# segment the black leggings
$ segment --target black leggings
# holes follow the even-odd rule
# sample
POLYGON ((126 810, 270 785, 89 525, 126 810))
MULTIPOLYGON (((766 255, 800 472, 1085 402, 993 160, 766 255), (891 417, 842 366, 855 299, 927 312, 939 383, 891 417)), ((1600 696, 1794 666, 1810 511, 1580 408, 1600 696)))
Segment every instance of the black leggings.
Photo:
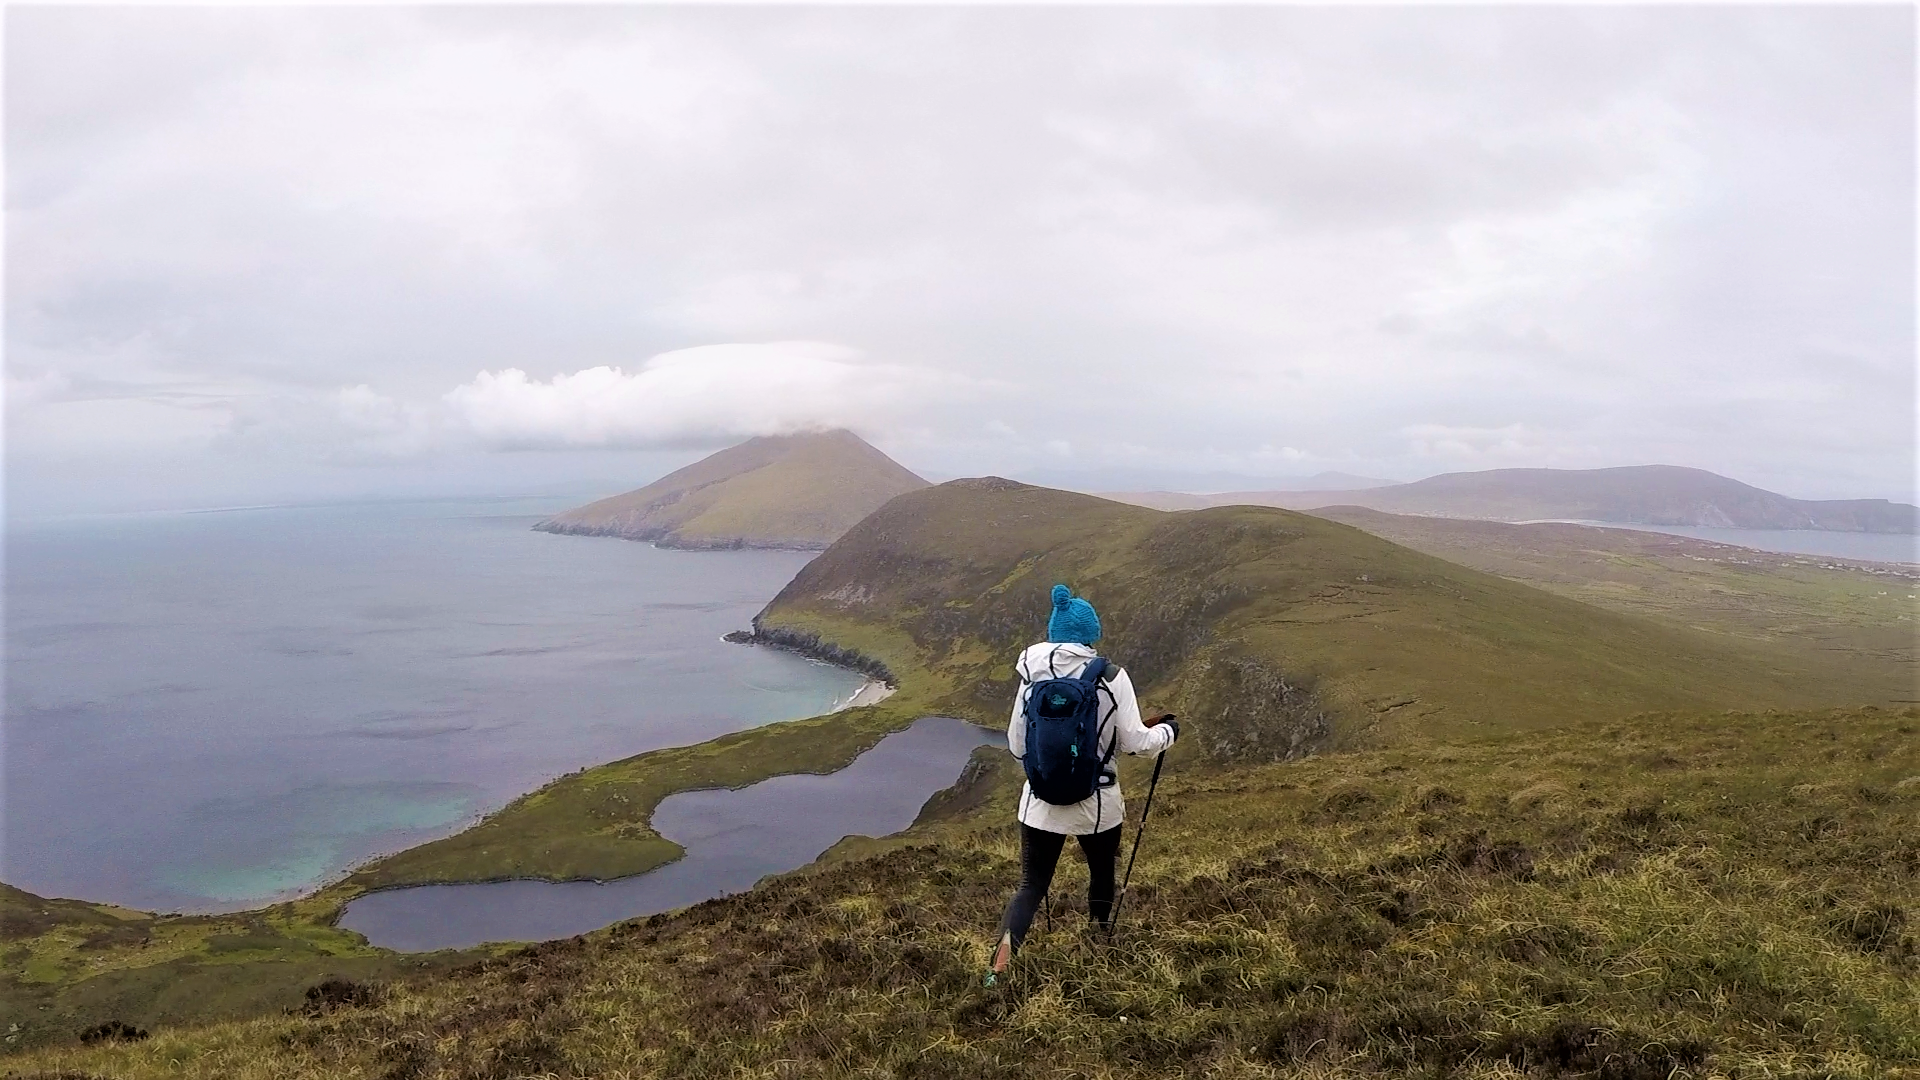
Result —
MULTIPOLYGON (((1022 879, 1003 916, 1002 932, 1011 934, 1016 948, 1023 942, 1038 909, 1047 893, 1066 839, 1065 835, 1039 830, 1022 823, 1020 827, 1022 879)), ((1089 867, 1088 909, 1091 920, 1104 924, 1109 917, 1113 900, 1117 857, 1121 842, 1121 826, 1117 825, 1103 832, 1076 836, 1089 867)))

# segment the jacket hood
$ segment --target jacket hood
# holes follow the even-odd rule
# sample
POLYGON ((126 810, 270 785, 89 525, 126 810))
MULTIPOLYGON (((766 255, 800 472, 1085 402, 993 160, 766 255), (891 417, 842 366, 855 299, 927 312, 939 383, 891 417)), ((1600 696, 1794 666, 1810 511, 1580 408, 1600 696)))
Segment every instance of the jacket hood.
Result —
POLYGON ((1028 647, 1022 654, 1022 662, 1025 670, 1043 675, 1048 669, 1049 656, 1053 657, 1055 669, 1064 671, 1074 664, 1089 660, 1098 655, 1097 650, 1090 646, 1075 642, 1062 643, 1050 642, 1039 642, 1028 647))

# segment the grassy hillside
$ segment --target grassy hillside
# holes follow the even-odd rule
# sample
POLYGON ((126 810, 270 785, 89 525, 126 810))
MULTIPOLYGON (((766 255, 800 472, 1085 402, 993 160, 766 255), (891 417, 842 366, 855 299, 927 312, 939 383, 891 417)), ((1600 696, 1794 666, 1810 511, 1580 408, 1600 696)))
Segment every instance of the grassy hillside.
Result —
POLYGON ((1097 604, 1109 633, 1102 648, 1128 667, 1155 705, 1205 718, 1210 752, 1229 757, 1283 756, 1327 739, 1347 744, 1413 730, 1435 733, 1598 721, 1649 709, 1834 704, 1863 700, 1862 689, 1812 656, 1758 652, 1717 635, 1603 610, 1400 547, 1339 523, 1273 508, 1230 507, 1170 515, 1087 496, 993 480, 952 482, 895 499, 803 569, 758 620, 762 632, 809 633, 881 658, 897 670, 926 670, 949 691, 935 704, 966 715, 997 716, 1012 692, 1009 659, 1019 646, 1043 637, 1047 589, 1065 580, 1097 604))
POLYGON ((926 482, 850 432, 841 430, 815 434, 757 438, 713 455, 642 488, 562 513, 534 526, 548 532, 612 536, 687 548, 765 547, 823 549, 856 522, 897 494, 926 486, 926 482))
POLYGON ((1394 513, 1512 521, 1564 519, 1667 525, 1911 533, 1920 531, 1920 508, 1886 500, 1796 500, 1703 470, 1661 465, 1588 470, 1510 469, 1443 474, 1408 484, 1341 491, 1238 492, 1196 496, 1152 492, 1119 497, 1157 508, 1178 509, 1237 504, 1271 505, 1300 509, 1348 504, 1394 513))
POLYGON ((46 1042, 72 1042, 77 1034, 113 1019, 147 1031, 302 1007, 309 989, 328 980, 389 981, 440 972, 488 955, 485 951, 414 957, 371 948, 359 936, 327 926, 333 905, 323 899, 302 901, 250 912, 210 916, 166 916, 68 900, 46 899, 0 884, 0 1051, 28 1049, 46 1042))
POLYGON ((1175 515, 1003 480, 959 481, 899 497, 807 566, 756 621, 762 639, 814 651, 842 647, 886 666, 901 692, 880 706, 736 733, 699 746, 656 751, 561 778, 497 812, 473 829, 373 862, 347 879, 339 890, 502 878, 605 879, 641 872, 679 856, 648 824, 654 805, 677 790, 747 784, 777 773, 836 770, 886 734, 932 712, 1003 724, 1012 691, 1011 656, 1044 633, 1047 589, 1066 580, 1096 601, 1108 631, 1103 649, 1130 669, 1149 708, 1174 710, 1200 721, 1182 753, 1235 761, 1284 759, 1327 747, 1508 729, 1599 722, 1653 709, 1799 706, 1893 700, 1898 688, 1864 686, 1825 653, 1781 648, 1611 612, 1427 556, 1338 523, 1275 509, 1238 507, 1175 515))
POLYGON ((1116 940, 1082 931, 1084 871, 1071 859, 1007 986, 979 986, 993 924, 1017 873, 1007 785, 986 780, 980 820, 929 822, 871 855, 788 876, 739 895, 504 956, 442 978, 370 988, 369 999, 125 1042, 43 1049, 0 1060, 10 1076, 47 1078, 568 1077, 1294 1077, 1575 1075, 1640 1080, 1682 1076, 1913 1076, 1920 1072, 1920 970, 1914 920, 1920 860, 1920 711, 1781 714, 1693 714, 1332 755, 1295 763, 1169 770, 1116 940))
POLYGON ((1348 524, 1401 545, 1600 607, 1735 638, 1786 658, 1817 654, 1823 666, 1844 674, 1859 687, 1863 699, 1920 698, 1920 568, 1857 563, 1817 556, 1774 553, 1662 534, 1561 524, 1516 524, 1388 514, 1357 507, 1326 507, 1312 513, 1348 524))
POLYGON ((460 835, 382 860, 306 901, 241 915, 177 920, 21 897, 0 998, 22 1047, 116 1018, 159 1032, 138 1045, 26 1053, 1 1067, 143 1075, 163 1068, 236 1075, 780 1074, 769 1061, 810 1062, 798 1074, 849 1075, 871 1058, 904 1076, 922 1067, 890 1046, 936 1046, 931 1075, 991 1075, 1016 1061, 1023 1032, 1064 1030, 1055 1072, 1157 1075, 1169 1068, 1262 1076, 1261 1069, 1524 1067, 1549 1051, 1575 1063, 1679 1040, 1646 1068, 1693 1063, 1703 1052, 1796 1067, 1907 1060, 1911 1047, 1884 1033, 1912 1008, 1907 964, 1913 866, 1912 713, 1731 717, 1705 710, 1876 700, 1827 655, 1596 607, 1413 551, 1334 521, 1254 506, 1172 514, 992 479, 957 482, 896 497, 808 566, 756 621, 762 639, 819 653, 847 649, 888 670, 901 692, 881 705, 664 750, 564 777, 460 835), (1004 755, 979 755, 964 784, 932 800, 915 835, 938 848, 901 854, 896 840, 843 842, 820 873, 584 943, 545 946, 444 982, 420 966, 327 925, 341 903, 366 888, 511 876, 604 878, 643 871, 678 854, 648 823, 667 793, 841 767, 885 734, 931 712, 1004 723, 1014 649, 1042 635, 1048 586, 1066 580, 1098 603, 1110 633, 1102 648, 1134 671, 1147 706, 1188 716, 1164 820, 1168 859, 1145 874, 1139 956, 1112 957, 1073 936, 1040 938, 1013 998, 981 998, 969 974, 1012 875, 1006 803, 1018 779, 1004 755), (304 990, 334 977, 390 983, 371 1007, 305 1001, 304 990), (1713 924, 1670 947, 1648 928, 1685 917, 1713 924), (291 1008, 304 1013, 200 1032, 191 1023, 291 1008), (1507 924, 1546 927, 1544 944, 1501 945, 1507 924), (1652 957, 1677 980, 1649 989, 1631 965, 1652 957), (1838 918, 1876 945, 1865 955, 1833 937, 1838 918), (1405 893, 1436 922, 1391 914, 1405 893), (1577 951, 1556 953, 1564 926, 1582 927, 1577 951), (1708 900, 1744 920, 1738 941, 1708 900), (1645 710, 1686 710, 1679 717, 1627 720, 1645 710), (1724 793, 1740 814, 1706 815, 1724 793), (1300 762, 1311 749, 1362 749, 1300 762))

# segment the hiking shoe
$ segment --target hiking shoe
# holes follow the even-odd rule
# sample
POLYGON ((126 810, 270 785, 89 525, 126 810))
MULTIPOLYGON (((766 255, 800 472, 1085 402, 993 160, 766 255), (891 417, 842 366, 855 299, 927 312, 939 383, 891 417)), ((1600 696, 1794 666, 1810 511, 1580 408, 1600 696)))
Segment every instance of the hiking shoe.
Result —
POLYGON ((1000 977, 1006 974, 1011 965, 1014 952, 1014 945, 1010 933, 1004 933, 996 946, 988 972, 986 973, 984 985, 990 987, 996 985, 1000 977))

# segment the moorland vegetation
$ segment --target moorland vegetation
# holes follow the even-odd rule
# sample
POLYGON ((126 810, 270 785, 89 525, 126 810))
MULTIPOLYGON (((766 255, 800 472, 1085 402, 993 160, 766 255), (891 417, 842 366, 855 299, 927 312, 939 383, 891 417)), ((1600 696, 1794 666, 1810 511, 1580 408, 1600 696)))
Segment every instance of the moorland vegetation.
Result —
POLYGON ((1912 699, 1920 657, 1920 567, 1812 555, 1780 553, 1658 533, 1560 523, 1516 524, 1382 513, 1358 507, 1317 508, 1312 514, 1349 524, 1394 543, 1592 605, 1734 639, 1785 661, 1815 653, 1824 669, 1853 683, 1861 701, 1912 699))
POLYGON ((1920 869, 1918 712, 1862 709, 1796 713, 1656 715, 1568 730, 1473 736, 1228 769, 1192 768, 1165 780, 1123 928, 1113 940, 1086 932, 1076 898, 1085 872, 1070 862, 1008 985, 981 988, 989 928, 1017 871, 1010 768, 996 760, 974 771, 970 812, 953 821, 931 813, 907 835, 866 844, 740 895, 481 961, 453 973, 318 995, 289 1014, 30 1052, 0 1066, 21 1077, 731 1077, 1600 1076, 1896 1076, 1920 1068, 1920 978, 1912 913, 1920 869))
MULTIPOLYGON (((1768 641, 1665 612, 1586 602, 1414 551, 1338 522, 1257 506, 1172 514, 987 478, 895 497, 807 566, 755 621, 759 641, 882 664, 900 690, 885 703, 585 770, 515 802, 474 830, 374 864, 267 925, 318 941, 340 903, 368 887, 506 876, 603 877, 656 865, 676 852, 647 825, 653 805, 673 791, 840 767, 885 734, 931 712, 1005 723, 1013 650, 1040 635, 1049 585, 1066 580, 1101 606, 1108 652, 1130 668, 1147 704, 1194 720, 1173 757, 1121 939, 1110 944, 1078 931, 1070 877, 1055 888, 1054 929, 1035 934, 1008 989, 979 988, 988 929, 1016 874, 1009 804, 1019 780, 1006 755, 984 751, 903 837, 844 841, 813 867, 736 896, 564 942, 433 959, 438 970, 328 973, 356 989, 271 997, 276 1015, 214 1023, 148 1023, 133 995, 113 1018, 152 1035, 42 1033, 0 1066, 21 1075, 635 1076, 1356 1075, 1368 1073, 1866 1075, 1920 1067, 1914 933, 1920 801, 1911 654, 1850 638, 1810 648, 1779 626, 1768 641)), ((139 969, 132 944, 102 942, 91 979, 71 945, 46 983, 49 1000, 139 969)), ((1897 609, 1839 606, 1833 620, 1898 623, 1897 609)), ((48 924, 15 950, 74 933, 48 924)))

